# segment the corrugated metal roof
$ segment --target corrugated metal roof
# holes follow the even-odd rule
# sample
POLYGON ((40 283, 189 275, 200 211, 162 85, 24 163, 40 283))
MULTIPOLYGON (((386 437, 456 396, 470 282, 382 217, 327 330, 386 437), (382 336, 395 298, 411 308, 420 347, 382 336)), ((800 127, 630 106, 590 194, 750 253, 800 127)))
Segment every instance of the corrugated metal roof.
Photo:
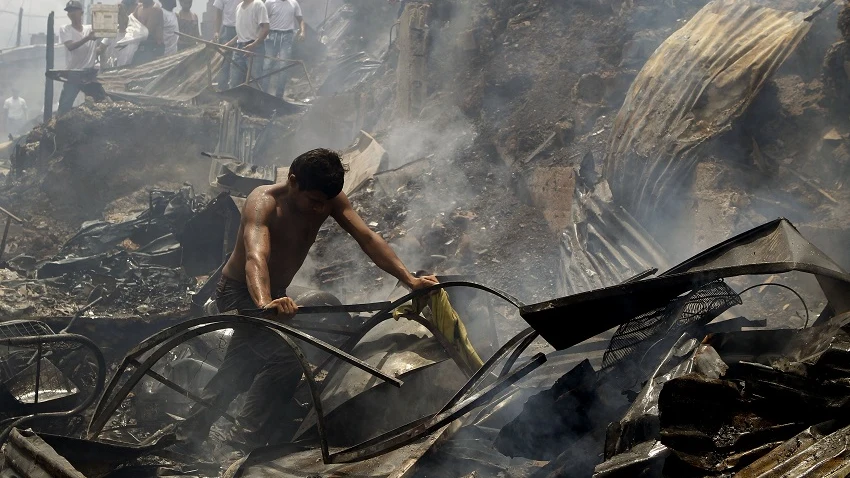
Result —
POLYGON ((686 182, 697 161, 693 148, 730 127, 732 120, 744 112, 770 77, 794 49, 809 30, 808 13, 768 8, 749 1, 735 0, 715 0, 706 5, 683 27, 668 38, 655 52, 636 77, 617 116, 608 146, 604 173, 617 200, 640 220, 648 219, 686 182))
POLYGON ((217 53, 215 48, 204 45, 199 45, 181 52, 138 66, 99 73, 98 79, 109 94, 127 99, 140 99, 159 102, 188 101, 194 98, 210 85, 211 79, 215 78, 223 60, 223 56, 217 53))

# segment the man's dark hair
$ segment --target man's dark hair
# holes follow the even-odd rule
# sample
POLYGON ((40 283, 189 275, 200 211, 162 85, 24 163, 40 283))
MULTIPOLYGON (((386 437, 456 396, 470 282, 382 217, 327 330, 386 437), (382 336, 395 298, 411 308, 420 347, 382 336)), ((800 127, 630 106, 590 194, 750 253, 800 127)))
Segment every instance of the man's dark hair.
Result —
POLYGON ((340 155, 336 152, 323 148, 319 148, 303 153, 294 160, 289 169, 289 173, 295 175, 299 189, 303 191, 312 191, 317 190, 323 193, 330 199, 334 198, 342 191, 344 180, 344 174, 346 170, 342 163, 340 155))
POLYGON ((168 11, 172 11, 176 8, 177 4, 177 0, 160 0, 160 5, 161 3, 162 8, 168 11))

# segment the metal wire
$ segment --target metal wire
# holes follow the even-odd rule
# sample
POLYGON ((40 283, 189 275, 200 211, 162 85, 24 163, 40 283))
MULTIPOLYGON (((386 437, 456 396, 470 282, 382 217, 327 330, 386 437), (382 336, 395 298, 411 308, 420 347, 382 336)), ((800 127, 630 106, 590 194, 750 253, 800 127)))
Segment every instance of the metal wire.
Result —
POLYGON ((9 338, 38 336, 53 335, 54 333, 47 324, 39 321, 20 320, 6 322, 0 323, 0 338, 5 339, 9 338))
POLYGON ((738 293, 739 296, 755 288, 765 286, 774 286, 786 289, 792 292, 799 299, 803 306, 806 314, 805 322, 803 328, 807 328, 810 319, 810 315, 809 310, 805 301, 801 295, 795 290, 789 286, 779 283, 760 283, 747 288, 738 293))

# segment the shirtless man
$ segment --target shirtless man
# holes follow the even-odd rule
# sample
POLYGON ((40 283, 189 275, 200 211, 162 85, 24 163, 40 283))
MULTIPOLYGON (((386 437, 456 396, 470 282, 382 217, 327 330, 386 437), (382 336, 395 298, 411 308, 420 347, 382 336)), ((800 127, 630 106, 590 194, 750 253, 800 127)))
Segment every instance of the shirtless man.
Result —
MULTIPOLYGON (((249 195, 244 207, 236 246, 224 269, 216 294, 216 303, 220 311, 236 310, 243 314, 253 309, 261 309, 278 320, 288 320, 297 314, 297 305, 286 294, 286 289, 303 263, 324 221, 330 216, 357 241, 361 248, 376 265, 412 289, 423 288, 437 283, 434 277, 415 278, 383 239, 368 228, 342 191, 344 168, 337 153, 324 149, 316 149, 303 154, 292 163, 286 183, 259 187, 249 195)), ((241 445, 241 452, 265 445, 291 399, 302 374, 300 366, 291 351, 275 335, 244 328, 234 331, 223 364, 201 394, 201 398, 210 402, 219 410, 225 409, 238 394, 247 391, 245 404, 237 414, 230 441, 241 445)), ((197 449, 207 437, 210 426, 221 414, 197 404, 188 418, 178 428, 176 436, 197 449)))
POLYGON ((162 9, 151 0, 142 0, 133 15, 148 29, 148 38, 140 43, 133 60, 133 64, 139 65, 163 56, 165 49, 163 33, 164 19, 164 15, 162 9))

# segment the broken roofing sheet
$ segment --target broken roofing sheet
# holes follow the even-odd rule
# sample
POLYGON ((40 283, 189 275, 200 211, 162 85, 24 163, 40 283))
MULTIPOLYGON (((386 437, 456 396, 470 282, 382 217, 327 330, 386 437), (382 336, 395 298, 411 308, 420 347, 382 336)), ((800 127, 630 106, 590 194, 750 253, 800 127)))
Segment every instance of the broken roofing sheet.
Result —
POLYGON ((523 307, 520 315, 554 347, 560 351, 667 304, 681 294, 721 278, 753 274, 770 274, 794 271, 808 272, 816 276, 834 314, 850 310, 850 276, 828 257, 805 239, 787 219, 777 219, 727 240, 670 269, 659 277, 627 283, 523 307), (564 325, 569 321, 570 333, 564 334, 564 325))
POLYGON ((729 128, 732 121, 746 110, 766 82, 808 32, 813 14, 769 8, 750 1, 716 0, 707 4, 683 27, 665 40, 643 67, 633 83, 615 121, 606 154, 604 173, 618 202, 628 208, 640 222, 653 217, 659 207, 676 197, 675 192, 696 164, 697 157, 691 153, 695 147, 729 128))
POLYGON ((222 64, 223 57, 214 47, 199 45, 176 54, 164 57, 142 65, 103 72, 98 75, 98 81, 102 84, 108 95, 120 100, 153 104, 164 104, 172 102, 187 102, 197 97, 211 84, 222 64))

